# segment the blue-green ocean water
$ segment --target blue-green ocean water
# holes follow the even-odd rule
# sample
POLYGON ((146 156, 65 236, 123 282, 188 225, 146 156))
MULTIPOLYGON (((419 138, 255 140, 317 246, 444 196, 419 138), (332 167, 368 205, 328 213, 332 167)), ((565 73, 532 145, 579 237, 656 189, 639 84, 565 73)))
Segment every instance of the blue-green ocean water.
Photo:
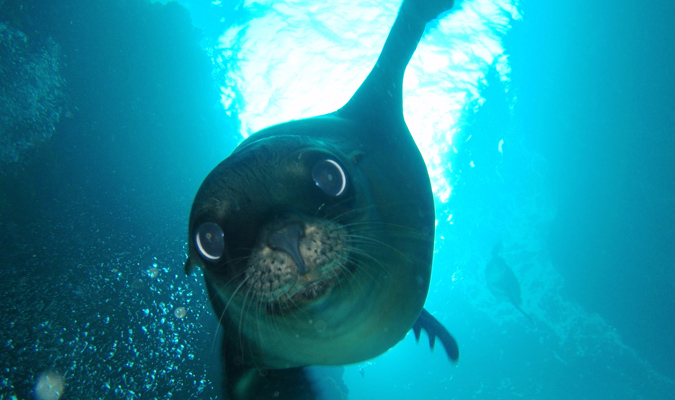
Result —
MULTIPOLYGON (((184 275, 188 212, 194 195, 204 176, 247 135, 269 124, 335 110, 348 98, 372 66, 398 7, 398 1, 211 1, 151 2, 143 0, 0 0, 0 242, 3 258, 0 292, 0 399, 217 399, 220 393, 217 326, 200 275, 184 275)), ((411 334, 380 358, 345 368, 343 377, 351 399, 671 399, 675 390, 675 181, 675 74, 671 72, 675 56, 675 3, 595 0, 560 3, 498 0, 465 0, 451 13, 430 26, 407 72, 404 93, 406 119, 428 165, 436 197, 437 241, 431 286, 426 306, 457 338, 462 358, 456 367, 411 334), (502 242, 502 255, 521 282, 524 309, 534 322, 489 293, 484 272, 494 244, 502 242)))

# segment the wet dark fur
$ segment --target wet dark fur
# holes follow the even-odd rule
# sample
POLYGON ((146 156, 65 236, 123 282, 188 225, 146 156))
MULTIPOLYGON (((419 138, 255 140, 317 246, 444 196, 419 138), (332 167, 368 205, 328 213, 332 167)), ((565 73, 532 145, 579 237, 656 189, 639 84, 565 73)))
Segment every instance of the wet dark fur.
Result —
POLYGON ((233 399, 287 399, 346 398, 346 389, 335 376, 326 378, 326 370, 312 377, 306 366, 350 364, 375 357, 400 341, 410 329, 428 331, 431 346, 438 337, 454 361, 459 357, 455 342, 442 325, 426 312, 420 316, 427 293, 431 271, 435 221, 432 192, 426 166, 403 120, 401 87, 405 68, 423 33, 425 24, 453 4, 447 0, 405 0, 377 63, 365 81, 346 105, 332 114, 276 125, 253 134, 209 174, 198 191, 190 216, 188 272, 198 265, 204 273, 209 297, 223 329, 223 356, 227 376, 226 395, 233 399), (324 160, 330 160, 340 166, 346 177, 346 189, 338 195, 327 192, 315 180, 312 170, 324 160), (210 224, 223 231, 222 255, 212 258, 203 256, 195 245, 195 231, 210 224))

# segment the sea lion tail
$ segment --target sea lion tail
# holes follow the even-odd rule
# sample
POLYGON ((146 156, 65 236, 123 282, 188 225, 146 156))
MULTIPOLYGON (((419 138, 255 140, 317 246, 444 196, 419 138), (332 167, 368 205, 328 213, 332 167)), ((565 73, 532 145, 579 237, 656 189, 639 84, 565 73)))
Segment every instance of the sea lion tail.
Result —
POLYGON ((514 305, 518 311, 523 314, 526 318, 528 318, 530 322, 534 324, 534 320, 533 319, 530 315, 523 311, 521 307, 515 304, 514 305))
POLYGON ((364 119, 371 121, 380 119, 379 124, 388 124, 394 115, 396 123, 403 121, 402 94, 402 86, 405 69, 417 46, 424 32, 426 23, 436 18, 444 12, 452 8, 454 0, 404 0, 399 10, 398 15, 390 32, 374 68, 352 97, 337 113, 341 117, 364 119))

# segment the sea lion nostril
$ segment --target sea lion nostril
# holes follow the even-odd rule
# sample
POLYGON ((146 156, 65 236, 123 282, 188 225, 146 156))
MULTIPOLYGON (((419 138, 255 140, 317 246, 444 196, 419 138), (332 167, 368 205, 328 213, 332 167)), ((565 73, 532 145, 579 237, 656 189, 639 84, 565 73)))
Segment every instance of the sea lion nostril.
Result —
POLYGON ((297 266, 300 273, 306 272, 306 266, 300 254, 299 245, 300 239, 304 237, 304 229, 298 224, 294 223, 292 224, 288 224, 270 234, 267 240, 268 246, 273 249, 282 251, 288 254, 293 260, 297 266))

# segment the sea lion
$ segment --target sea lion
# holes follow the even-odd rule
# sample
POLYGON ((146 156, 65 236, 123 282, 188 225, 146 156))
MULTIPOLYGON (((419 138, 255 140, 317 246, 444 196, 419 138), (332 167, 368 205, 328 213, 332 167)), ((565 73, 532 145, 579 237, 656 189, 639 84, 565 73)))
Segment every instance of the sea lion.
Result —
POLYGON ((224 329, 223 356, 225 360, 227 395, 235 400, 272 397, 297 398, 299 391, 308 399, 304 367, 312 365, 339 365, 356 363, 378 356, 399 342, 413 326, 417 338, 421 329, 428 331, 431 345, 438 337, 454 362, 459 356, 457 345, 445 328, 423 309, 429 285, 433 252, 435 221, 433 198, 427 168, 405 123, 402 108, 402 80, 407 65, 425 29, 425 24, 453 6, 451 0, 405 0, 374 68, 350 100, 341 109, 329 114, 280 124, 259 131, 245 140, 207 176, 197 193, 190 214, 186 271, 201 267, 214 309, 224 329))
POLYGON ((510 302, 512 305, 533 323, 531 316, 524 312, 521 307, 522 303, 521 290, 519 282, 513 271, 505 261, 499 254, 502 246, 499 242, 493 249, 491 260, 486 264, 485 274, 488 288, 497 299, 510 302))

